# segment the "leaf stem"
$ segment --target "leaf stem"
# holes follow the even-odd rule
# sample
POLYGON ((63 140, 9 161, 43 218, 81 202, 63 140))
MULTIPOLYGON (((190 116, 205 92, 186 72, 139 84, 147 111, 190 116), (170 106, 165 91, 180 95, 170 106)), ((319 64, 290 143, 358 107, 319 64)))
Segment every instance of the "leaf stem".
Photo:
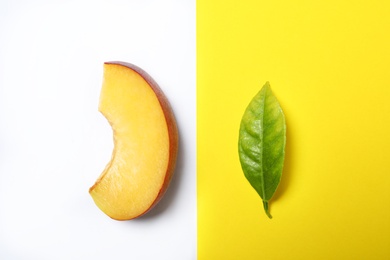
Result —
POLYGON ((270 219, 272 219, 272 215, 270 214, 269 209, 268 201, 263 201, 263 204, 265 212, 270 219))

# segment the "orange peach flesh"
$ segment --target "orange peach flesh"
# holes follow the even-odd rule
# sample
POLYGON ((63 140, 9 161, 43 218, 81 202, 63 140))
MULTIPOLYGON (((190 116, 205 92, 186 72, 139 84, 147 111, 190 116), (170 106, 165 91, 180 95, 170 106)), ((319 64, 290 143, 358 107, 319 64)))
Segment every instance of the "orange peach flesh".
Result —
POLYGON ((170 160, 176 161, 177 140, 171 141, 177 137, 176 123, 172 126, 173 115, 165 115, 172 112, 167 107, 166 100, 159 88, 155 91, 153 84, 138 72, 123 64, 107 63, 104 66, 104 77, 100 100, 99 109, 109 122, 113 130, 114 140, 114 149, 111 160, 94 185, 90 189, 90 193, 96 204, 102 211, 112 218, 120 220, 132 219, 145 213, 158 201, 167 187, 173 171, 174 164, 170 160), (172 128, 174 132, 172 137, 172 128), (162 103, 159 98, 163 99, 162 103))

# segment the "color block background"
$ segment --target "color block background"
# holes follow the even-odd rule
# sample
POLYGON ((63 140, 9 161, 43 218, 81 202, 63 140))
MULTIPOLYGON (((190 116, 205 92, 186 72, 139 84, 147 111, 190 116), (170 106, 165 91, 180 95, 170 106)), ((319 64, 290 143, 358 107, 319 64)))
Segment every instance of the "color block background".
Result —
POLYGON ((390 4, 385 1, 215 1, 197 0, 197 129, 198 259, 390 259, 390 103, 390 4), (287 142, 284 175, 278 191, 270 205, 273 219, 269 220, 263 212, 261 200, 246 180, 241 170, 237 153, 238 130, 241 117, 248 103, 266 81, 270 81, 273 90, 284 110, 287 122, 287 142))
POLYGON ((0 259, 107 259, 112 258, 157 259, 390 259, 390 253, 390 150, 390 104, 390 49, 390 4, 384 0, 360 1, 265 1, 197 0, 195 33, 195 0, 139 1, 77 1, 0 1, 0 259), (177 172, 165 199, 146 217, 132 222, 115 222, 105 216, 96 208, 87 192, 109 159, 112 147, 112 134, 105 119, 97 111, 103 61, 116 59, 133 62, 148 71, 162 87, 170 100, 178 120, 181 133, 181 151, 177 172), (270 206, 274 218, 270 221, 264 214, 260 198, 245 179, 240 167, 237 152, 238 129, 242 113, 251 99, 267 80, 285 111, 287 122, 287 151, 284 175, 278 191, 270 206), (197 105, 195 118, 195 91, 197 105), (197 45, 195 62, 195 40, 197 45))

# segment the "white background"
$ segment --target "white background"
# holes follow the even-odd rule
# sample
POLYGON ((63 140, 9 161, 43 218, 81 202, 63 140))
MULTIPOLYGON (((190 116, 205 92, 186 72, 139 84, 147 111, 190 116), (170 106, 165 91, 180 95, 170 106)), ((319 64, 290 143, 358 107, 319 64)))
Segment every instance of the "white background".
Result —
POLYGON ((196 259, 196 206, 195 109, 195 0, 139 1, 10 1, 0 1, 0 259, 196 259), (158 83, 170 101, 178 122, 181 142, 176 172, 170 187, 162 201, 148 214, 136 220, 121 222, 110 219, 96 207, 88 191, 109 161, 113 147, 111 129, 105 119, 97 110, 98 101, 102 82, 103 62, 112 60, 131 62, 146 70, 158 83))

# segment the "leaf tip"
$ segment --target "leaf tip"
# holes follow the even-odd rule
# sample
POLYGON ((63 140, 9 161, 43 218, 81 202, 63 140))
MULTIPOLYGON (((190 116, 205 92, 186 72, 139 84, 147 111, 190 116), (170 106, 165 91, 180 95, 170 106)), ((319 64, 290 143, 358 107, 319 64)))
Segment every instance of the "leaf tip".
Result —
POLYGON ((267 93, 271 92, 271 87, 269 81, 266 81, 266 82, 261 89, 261 90, 263 93, 267 93))

